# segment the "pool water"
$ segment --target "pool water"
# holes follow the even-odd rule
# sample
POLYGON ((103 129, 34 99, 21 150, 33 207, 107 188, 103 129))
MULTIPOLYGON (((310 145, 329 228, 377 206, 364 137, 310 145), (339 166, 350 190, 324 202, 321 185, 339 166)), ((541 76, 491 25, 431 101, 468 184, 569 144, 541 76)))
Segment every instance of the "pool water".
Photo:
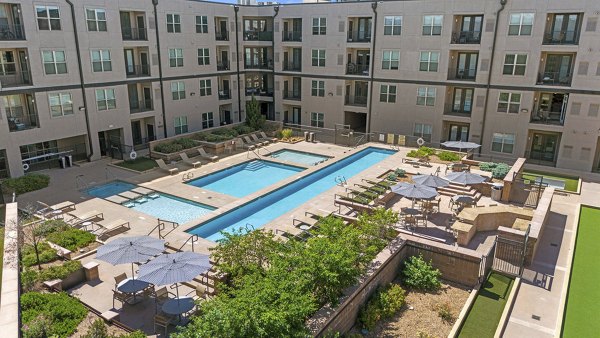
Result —
POLYGON ((316 154, 298 151, 286 149, 282 149, 271 154, 270 157, 279 159, 285 161, 311 166, 317 165, 317 164, 329 159, 330 157, 320 155, 316 154))
POLYGON ((136 185, 121 181, 114 181, 109 183, 103 184, 86 190, 87 194, 99 198, 106 198, 115 195, 128 191, 137 187, 136 185))
POLYGON ((241 228, 256 229, 261 227, 278 217, 290 211, 318 195, 330 189, 336 185, 335 177, 344 176, 347 180, 368 168, 384 160, 395 152, 371 147, 350 156, 291 183, 270 193, 260 197, 229 212, 214 218, 188 231, 189 232, 212 241, 216 241, 224 237, 219 231, 230 231, 241 228))
POLYGON ((168 195, 163 194, 159 194, 160 197, 153 199, 147 198, 145 203, 136 203, 131 209, 141 212, 159 219, 166 220, 182 224, 198 218, 209 213, 216 209, 209 206, 168 195))
POLYGON ((248 195, 260 190, 300 172, 305 169, 298 167, 280 164, 268 161, 257 160, 246 162, 188 182, 187 184, 240 198, 248 195))

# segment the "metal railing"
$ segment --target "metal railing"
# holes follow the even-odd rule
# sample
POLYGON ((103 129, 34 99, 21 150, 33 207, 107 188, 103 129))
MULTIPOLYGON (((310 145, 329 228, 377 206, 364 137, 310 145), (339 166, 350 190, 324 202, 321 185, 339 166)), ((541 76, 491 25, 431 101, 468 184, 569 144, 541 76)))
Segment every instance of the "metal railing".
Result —
POLYGON ((22 153, 23 163, 27 163, 29 166, 28 172, 36 171, 54 168, 59 168, 60 164, 58 160, 61 156, 69 155, 73 157, 73 161, 81 161, 86 159, 87 155, 87 148, 85 142, 80 144, 76 144, 66 147, 58 148, 45 154, 40 154, 35 151, 28 153, 22 153), (30 157, 35 158, 31 160, 27 159, 30 157))
POLYGON ((224 62, 220 60, 217 60, 217 70, 220 71, 226 71, 230 70, 230 65, 229 61, 226 61, 224 62))
POLYGON ((370 32, 360 31, 348 31, 347 38, 347 42, 360 43, 369 43, 371 40, 371 34, 370 32))
POLYGON ((126 76, 129 78, 133 77, 137 77, 150 76, 150 65, 126 65, 126 76))
MULTIPOLYGON (((19 117, 8 115, 7 118, 10 132, 22 131, 37 128, 39 128, 38 116, 35 114, 28 113, 24 115, 19 113, 19 117)), ((11 107, 11 111, 12 109, 17 108, 23 109, 22 107, 11 107)))
POLYGON ((477 71, 475 68, 458 68, 452 67, 448 69, 448 80, 466 80, 473 81, 476 79, 477 71))
POLYGON ((245 31, 244 34, 244 40, 247 41, 272 41, 273 39, 273 31, 245 31))
POLYGON ((301 42, 302 40, 302 31, 283 31, 282 34, 282 41, 294 41, 301 42))
POLYGON ((356 75, 369 76, 369 65, 365 65, 352 63, 348 63, 346 69, 346 74, 349 75, 356 75))
POLYGON ((572 75, 571 73, 553 72, 543 72, 538 74, 538 79, 537 83, 545 85, 556 85, 569 86, 571 85, 572 75))
POLYGON ((0 40, 4 41, 11 40, 25 40, 25 36, 24 29, 22 25, 3 24, 1 25, 0 26, 0 40))
POLYGON ((153 141, 157 138, 155 137, 146 137, 142 138, 133 138, 133 142, 134 146, 133 145, 133 150, 138 151, 149 148, 149 142, 153 141))
POLYGON ((456 116, 465 117, 470 117, 472 113, 472 111, 466 111, 465 108, 464 104, 459 107, 459 109, 455 109, 455 108, 453 104, 446 104, 445 107, 444 111, 444 115, 456 116))
POLYGON ((229 41, 229 35, 228 31, 216 31, 215 34, 215 39, 218 41, 229 41))
POLYGON ((132 41, 144 41, 148 39, 147 31, 146 28, 124 27, 122 27, 122 38, 123 40, 132 41))
POLYGON ((542 109, 537 109, 539 110, 532 111, 530 123, 545 124, 556 125, 564 125, 565 113, 560 111, 546 111, 542 109))
POLYGON ((252 96, 250 95, 261 96, 273 96, 273 88, 259 88, 261 87, 250 88, 246 87, 248 88, 245 88, 246 96, 252 96))
POLYGON ((231 99, 231 90, 218 90, 218 96, 219 100, 226 100, 231 99))
POLYGON ((346 95, 345 98, 345 105, 356 106, 366 107, 367 105, 367 96, 356 96, 346 95))
POLYGON ((452 44, 479 44, 481 40, 481 32, 479 31, 459 31, 461 32, 457 32, 453 33, 451 41, 452 44))
POLYGON ((0 87, 4 88, 9 87, 21 86, 32 85, 31 75, 29 72, 15 71, 9 71, 5 72, 0 72, 0 87))
POLYGON ((298 71, 298 72, 302 70, 301 64, 297 62, 289 62, 287 63, 283 63, 283 70, 286 71, 298 71))
POLYGON ((129 105, 130 109, 130 113, 137 113, 149 111, 153 110, 153 100, 151 99, 146 99, 148 100, 134 101, 130 101, 129 105))
POLYGON ((579 36, 578 31, 568 30, 569 31, 564 31, 547 33, 544 35, 543 44, 556 45, 574 45, 578 44, 578 38, 579 36))
POLYGON ((165 239, 166 236, 176 229, 179 225, 177 222, 167 221, 169 220, 163 220, 159 218, 160 219, 157 219, 158 223, 148 234, 149 237, 154 231, 158 230, 158 238, 161 239, 165 239), (168 232, 164 233, 168 224, 171 228, 168 232))
POLYGON ((258 62, 244 63, 244 67, 247 69, 273 69, 273 65, 272 61, 260 62, 261 61, 258 62))
POLYGON ((283 91, 283 99, 292 100, 301 100, 301 94, 300 90, 295 90, 297 91, 291 90, 293 91, 283 91))

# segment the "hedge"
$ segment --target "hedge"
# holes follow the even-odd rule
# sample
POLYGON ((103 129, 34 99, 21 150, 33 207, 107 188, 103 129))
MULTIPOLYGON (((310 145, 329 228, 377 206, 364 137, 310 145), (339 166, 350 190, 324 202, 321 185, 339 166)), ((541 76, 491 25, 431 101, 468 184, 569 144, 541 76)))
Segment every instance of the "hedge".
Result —
POLYGON ((51 242, 58 245, 71 251, 76 251, 81 248, 85 247, 89 244, 95 241, 96 236, 86 231, 80 230, 79 229, 69 228, 69 229, 62 231, 52 233, 47 236, 46 239, 51 242))
POLYGON ((24 338, 30 338, 47 337, 55 335, 59 337, 67 337, 73 334, 81 322, 87 316, 87 309, 76 299, 71 297, 63 292, 54 294, 48 293, 29 292, 22 295, 20 299, 22 312, 23 334, 24 338))
POLYGON ((49 185, 50 179, 48 175, 36 173, 31 173, 21 177, 15 178, 10 178, 2 181, 2 188, 4 192, 8 193, 12 193, 13 191, 18 195, 33 191, 39 190, 45 188, 49 185))

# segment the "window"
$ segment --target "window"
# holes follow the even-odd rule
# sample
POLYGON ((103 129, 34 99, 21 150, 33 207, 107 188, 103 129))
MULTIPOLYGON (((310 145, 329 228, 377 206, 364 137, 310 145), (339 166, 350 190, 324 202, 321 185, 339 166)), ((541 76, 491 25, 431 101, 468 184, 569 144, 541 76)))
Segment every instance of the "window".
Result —
POLYGON ((59 117, 67 115, 71 115, 74 114, 72 101, 72 97, 70 93, 58 93, 54 94, 48 94, 51 116, 54 117, 59 117))
POLYGON ((383 53, 382 65, 382 69, 397 70, 399 67, 399 51, 395 50, 384 50, 383 53))
POLYGON ((423 16, 423 21, 422 34, 425 35, 441 35, 443 16, 441 15, 430 15, 426 16, 423 16))
POLYGON ((211 82, 210 78, 205 80, 200 80, 200 96, 208 96, 212 95, 211 82))
POLYGON ((395 103, 396 101, 396 86, 394 85, 381 85, 380 88, 380 102, 395 103))
POLYGON ((515 134, 494 133, 492 141, 492 151, 512 154, 515 141, 515 134))
POLYGON ((203 129, 210 128, 214 127, 214 123, 213 114, 212 112, 208 112, 206 113, 202 113, 202 127, 203 129))
POLYGON ((111 59, 110 50, 91 50, 92 64, 92 68, 93 72, 101 72, 112 71, 111 59))
POLYGON ((171 86, 172 98, 174 100, 180 100, 185 99, 186 95, 185 92, 185 83, 182 81, 177 81, 175 82, 171 82, 171 86))
POLYGON ((499 96, 498 105, 498 112, 518 114, 520 109, 521 94, 517 93, 501 92, 499 96))
POLYGON ((0 75, 10 75, 15 74, 16 70, 16 65, 13 51, 0 51, 0 75))
POLYGON ((326 18, 324 17, 320 17, 316 18, 313 18, 312 23, 313 36, 314 35, 326 35, 326 18))
POLYGON ((384 35, 401 35, 402 20, 402 16, 385 16, 384 19, 384 35))
POLYGON ((324 97, 325 91, 324 81, 320 81, 314 80, 312 82, 312 86, 311 95, 313 96, 317 96, 324 97))
POLYGON ((452 112, 465 113, 469 113, 472 111, 473 89, 469 88, 455 88, 453 101, 452 112))
POLYGON ((415 123, 413 131, 413 136, 422 138, 430 143, 431 139, 432 131, 432 126, 428 124, 415 123))
POLYGON ((39 143, 20 146, 20 150, 22 159, 24 160, 35 157, 35 159, 28 160, 29 164, 30 163, 42 162, 48 160, 44 157, 40 157, 40 155, 50 154, 54 154, 58 153, 58 145, 56 140, 51 140, 53 141, 48 141, 39 143))
POLYGON ((59 10, 58 6, 36 6, 36 16, 39 30, 61 30, 61 26, 59 10))
POLYGON ((525 72, 527 60, 527 54, 506 54, 504 62, 503 73, 505 75, 525 75, 525 72))
POLYGON ((438 52, 433 52, 427 51, 425 52, 421 52, 420 55, 420 63, 419 70, 421 71, 432 72, 437 72, 438 70, 439 58, 440 53, 438 52))
POLYGON ((313 49, 312 52, 312 66, 321 67, 325 67, 325 52, 327 52, 323 49, 313 49))
POLYGON ((208 20, 207 16, 196 16, 196 33, 208 33, 208 20))
POLYGON ((95 94, 96 94, 97 108, 100 111, 114 109, 116 108, 116 104, 115 93, 114 89, 96 89, 95 94))
POLYGON ((187 116, 180 116, 182 117, 178 117, 174 118, 174 123, 175 135, 183 134, 188 132, 188 129, 187 116))
POLYGON ((104 9, 86 9, 86 19, 87 23, 88 31, 107 31, 106 13, 104 9))
POLYGON ((65 51, 43 51, 42 53, 44 69, 45 70, 45 74, 49 75, 56 74, 63 74, 67 73, 67 68, 65 55, 65 51))
POLYGON ((419 87, 417 91, 417 105, 428 106, 434 106, 435 102, 436 92, 436 88, 426 87, 419 87))
POLYGON ((170 48, 169 51, 169 63, 170 67, 183 67, 183 52, 181 48, 170 48))
POLYGON ((210 61, 209 48, 199 48, 198 51, 198 65, 209 65, 210 63, 210 61))
POLYGON ((181 31, 181 26, 180 15, 178 14, 167 14, 167 32, 170 33, 180 33, 181 31))
POLYGON ((323 128, 324 126, 324 115, 323 113, 315 112, 311 112, 311 125, 312 127, 316 127, 323 128))
POLYGON ((509 28, 508 35, 531 35, 534 18, 534 13, 514 13, 510 15, 509 28))

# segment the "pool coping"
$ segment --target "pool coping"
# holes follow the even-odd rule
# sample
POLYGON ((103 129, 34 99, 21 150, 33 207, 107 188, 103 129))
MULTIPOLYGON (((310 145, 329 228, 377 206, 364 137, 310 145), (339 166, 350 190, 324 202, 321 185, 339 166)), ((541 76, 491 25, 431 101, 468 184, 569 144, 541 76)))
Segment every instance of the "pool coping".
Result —
MULTIPOLYGON (((318 153, 314 152, 310 152, 292 149, 290 148, 282 148, 268 154, 267 156, 271 159, 279 159, 276 157, 272 157, 273 153, 283 152, 285 151, 298 153, 310 155, 314 155, 319 156, 324 158, 323 160, 314 164, 310 165, 308 165, 308 168, 313 167, 317 165, 325 162, 335 158, 335 156, 331 156, 318 153)), ((294 162, 292 163, 296 163, 298 162, 294 162)), ((304 165, 306 164, 302 164, 300 165, 304 165)), ((283 161, 286 162, 288 161, 283 161)))

